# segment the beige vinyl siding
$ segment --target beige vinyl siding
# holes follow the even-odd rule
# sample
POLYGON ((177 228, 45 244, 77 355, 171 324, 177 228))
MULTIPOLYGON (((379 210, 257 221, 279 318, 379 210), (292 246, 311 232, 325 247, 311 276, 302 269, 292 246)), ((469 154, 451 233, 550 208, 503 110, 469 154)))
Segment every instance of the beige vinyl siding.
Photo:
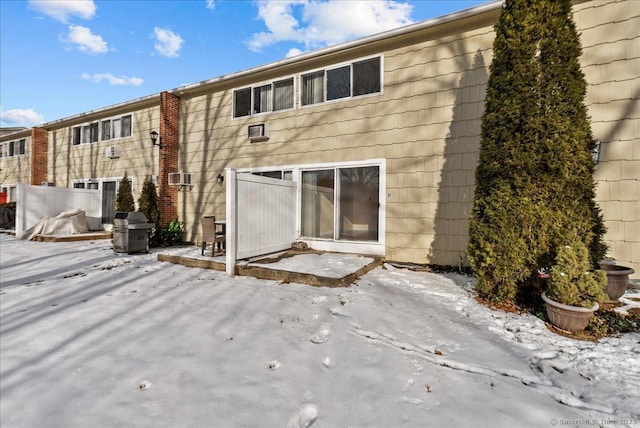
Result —
POLYGON ((17 142, 23 139, 25 140, 25 155, 20 155, 16 154, 12 156, 0 158, 0 186, 14 185, 19 182, 30 184, 31 176, 31 153, 32 147, 30 131, 28 135, 22 133, 18 134, 13 134, 2 139, 3 144, 13 141, 17 142))
POLYGON ((574 9, 575 20, 580 30, 583 49, 582 64, 588 86, 587 102, 591 118, 594 137, 602 142, 601 163, 595 168, 595 177, 597 184, 596 200, 603 211, 607 232, 605 238, 610 247, 608 255, 616 259, 618 263, 635 268, 635 278, 640 277, 640 61, 640 8, 631 6, 627 1, 593 1, 577 5, 574 9))
POLYGON ((49 177, 55 181, 56 186, 72 187, 72 180, 111 178, 121 178, 126 172, 129 177, 133 179, 133 189, 134 197, 137 201, 146 174, 157 174, 158 148, 151 145, 149 133, 158 122, 159 112, 158 106, 132 111, 125 111, 121 114, 132 114, 132 136, 86 144, 72 145, 72 130, 75 126, 90 122, 99 121, 104 118, 108 119, 113 117, 114 113, 106 112, 104 116, 95 117, 50 131, 49 136, 49 177), (105 154, 105 150, 109 147, 115 147, 119 152, 119 158, 110 159, 105 154))
MULTIPOLYGON (((198 231, 196 220, 202 213, 224 215, 224 188, 214 184, 215 178, 226 167, 243 168, 387 158, 386 257, 392 260, 452 265, 467 264, 466 254, 468 218, 472 203, 480 136, 480 120, 484 107, 484 97, 492 55, 493 27, 492 23, 460 32, 435 31, 433 38, 399 47, 383 49, 383 94, 303 107, 299 105, 299 79, 296 83, 296 109, 285 112, 276 112, 254 117, 232 119, 232 89, 265 80, 256 76, 256 82, 244 81, 202 96, 182 100, 181 122, 181 168, 194 174, 194 181, 204 192, 182 192, 181 213, 191 227, 190 237, 197 241, 198 231), (269 141, 251 144, 246 136, 248 124, 266 123, 270 130, 269 141)), ((637 16, 629 18, 629 11, 620 1, 579 3, 575 8, 576 21, 583 35, 583 64, 589 87, 588 103, 593 122, 594 135, 603 141, 603 163, 597 167, 598 198, 610 230, 606 237, 612 247, 610 255, 623 262, 633 264, 639 260, 635 231, 638 226, 638 126, 634 119, 637 115, 638 81, 637 16)), ((351 56, 316 64, 315 68, 328 67, 335 63, 359 59, 358 52, 351 56)), ((302 66, 281 75, 301 74, 311 70, 302 66)), ((361 56, 371 55, 373 48, 368 47, 361 56)))
MULTIPOLYGON (((386 255, 389 259, 424 263, 457 264, 459 255, 466 250, 467 220, 472 197, 483 98, 487 79, 487 60, 493 40, 492 28, 480 28, 457 35, 383 52, 383 93, 299 108, 285 112, 276 112, 258 117, 231 119, 232 88, 212 94, 182 101, 181 119, 182 123, 181 166, 194 175, 195 187, 202 186, 203 193, 183 192, 182 216, 193 226, 199 214, 224 215, 224 188, 215 185, 215 176, 227 166, 239 168, 364 160, 378 158, 387 158, 386 255), (266 122, 270 129, 270 139, 263 143, 250 143, 247 137, 247 125, 266 122), (437 232, 442 234, 442 242, 447 242, 446 249, 438 248, 438 258, 430 257, 437 232), (211 105, 217 105, 216 115, 206 113, 211 105), (453 118, 458 121, 451 127, 453 118)), ((190 239, 198 240, 196 226, 190 239)))

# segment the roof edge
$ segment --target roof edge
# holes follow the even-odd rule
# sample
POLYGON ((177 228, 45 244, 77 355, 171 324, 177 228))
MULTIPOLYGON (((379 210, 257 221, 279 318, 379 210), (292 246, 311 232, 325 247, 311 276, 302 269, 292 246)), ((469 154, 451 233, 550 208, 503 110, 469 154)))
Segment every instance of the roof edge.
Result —
POLYGON ((162 92, 167 92, 179 95, 185 92, 198 91, 207 86, 244 77, 272 69, 309 60, 327 55, 381 41, 394 37, 431 28, 440 25, 481 14, 493 11, 502 7, 504 0, 495 0, 483 4, 394 29, 368 36, 355 40, 309 52, 289 58, 269 63, 237 72, 220 76, 196 83, 180 86, 175 88, 115 104, 59 119, 37 125, 33 127, 51 128, 64 123, 81 119, 85 117, 132 105, 149 102, 155 99, 159 101, 159 97, 162 92))
POLYGON ((493 11, 502 7, 504 0, 495 0, 483 4, 419 22, 361 38, 351 41, 301 54, 296 56, 258 66, 230 74, 220 76, 196 83, 184 85, 167 91, 178 94, 195 90, 214 84, 244 77, 265 71, 313 59, 385 40, 396 36, 408 34, 451 22, 493 11))

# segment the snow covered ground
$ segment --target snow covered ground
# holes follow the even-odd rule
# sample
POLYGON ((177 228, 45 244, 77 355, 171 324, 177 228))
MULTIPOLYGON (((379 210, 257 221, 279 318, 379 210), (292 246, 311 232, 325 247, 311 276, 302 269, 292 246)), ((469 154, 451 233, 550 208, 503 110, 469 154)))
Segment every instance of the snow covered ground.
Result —
POLYGON ((20 241, 6 235, 0 236, 0 426, 7 427, 461 427, 640 426, 640 334, 630 334, 593 343, 572 340, 550 333, 538 318, 490 310, 474 301, 471 277, 414 272, 386 265, 367 274, 350 287, 335 289, 274 282, 158 262, 155 254, 127 255, 113 253, 110 241, 47 243, 20 241))

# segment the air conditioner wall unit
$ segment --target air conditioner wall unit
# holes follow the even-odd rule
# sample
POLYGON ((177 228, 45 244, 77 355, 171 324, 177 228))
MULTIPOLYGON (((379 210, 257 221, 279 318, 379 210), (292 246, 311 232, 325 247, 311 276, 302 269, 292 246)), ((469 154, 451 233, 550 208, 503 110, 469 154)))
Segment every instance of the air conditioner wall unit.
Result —
POLYGON ((248 136, 252 143, 253 142, 265 141, 269 139, 269 131, 266 123, 259 124, 253 125, 248 126, 248 136))
POLYGON ((192 177, 190 173, 178 172, 180 173, 169 173, 169 185, 184 186, 192 186, 192 177))
POLYGON ((105 148, 105 153, 106 157, 111 159, 115 158, 119 158, 120 152, 120 151, 117 147, 113 146, 112 146, 105 148))
POLYGON ((52 182, 42 182, 41 185, 44 186, 49 187, 53 187, 56 185, 52 182))

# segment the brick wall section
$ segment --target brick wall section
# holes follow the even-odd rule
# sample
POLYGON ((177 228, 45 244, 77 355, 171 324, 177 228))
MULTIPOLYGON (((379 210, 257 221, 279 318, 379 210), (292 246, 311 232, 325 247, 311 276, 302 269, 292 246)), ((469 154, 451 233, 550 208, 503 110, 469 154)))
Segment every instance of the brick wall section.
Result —
POLYGON ((180 99, 175 95, 168 92, 161 92, 159 135, 163 146, 160 150, 159 155, 158 178, 158 190, 160 202, 160 222, 162 227, 177 218, 178 186, 168 186, 168 174, 178 172, 179 140, 179 109, 180 99))
POLYGON ((47 172, 48 162, 48 132, 46 129, 39 127, 32 127, 31 150, 31 178, 30 180, 32 185, 39 185, 43 182, 49 181, 47 172))

